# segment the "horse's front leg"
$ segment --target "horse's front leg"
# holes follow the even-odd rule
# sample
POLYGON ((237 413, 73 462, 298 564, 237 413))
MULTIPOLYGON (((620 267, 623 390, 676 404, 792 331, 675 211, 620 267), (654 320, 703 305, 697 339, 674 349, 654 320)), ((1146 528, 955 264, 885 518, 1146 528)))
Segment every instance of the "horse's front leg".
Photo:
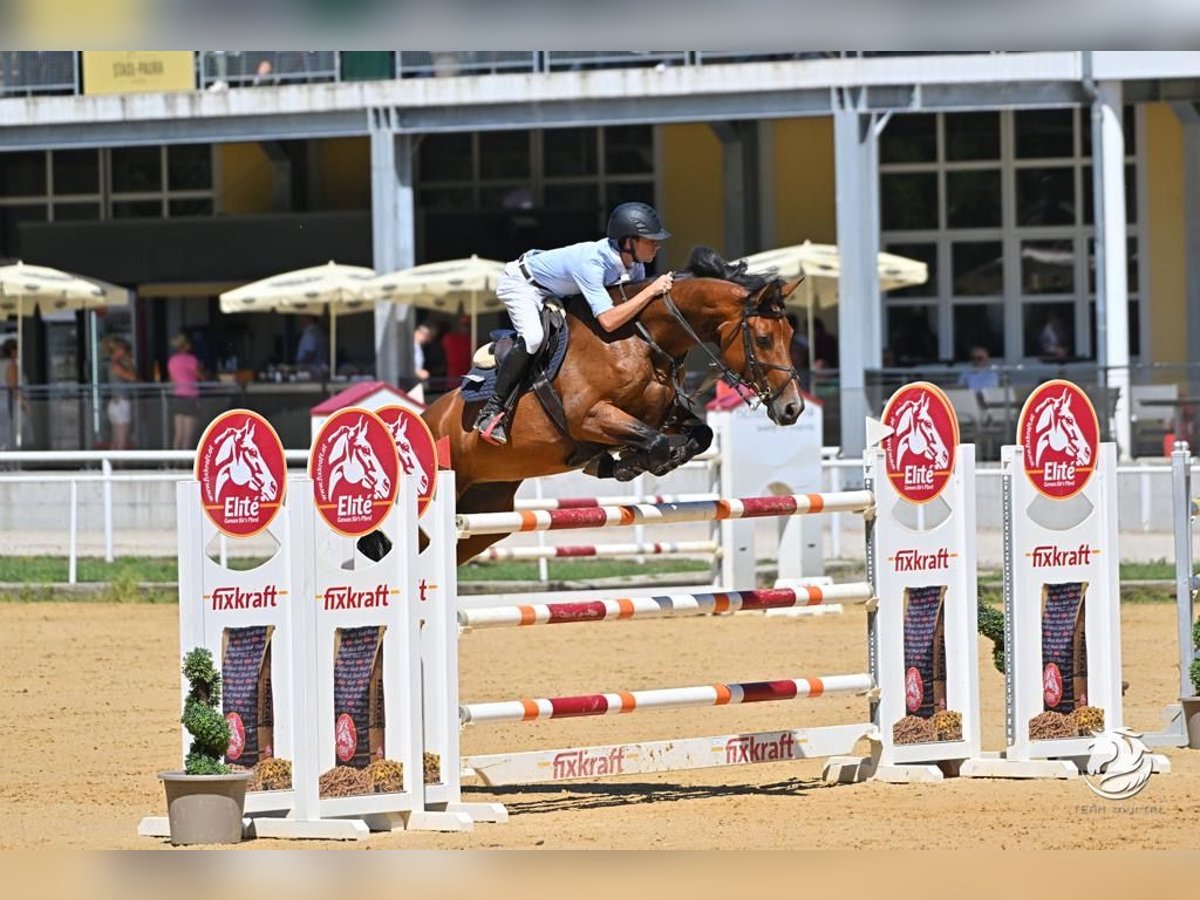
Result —
POLYGON ((614 477, 621 481, 631 480, 639 474, 665 464, 670 458, 671 442, 665 433, 648 425, 610 403, 605 402, 595 405, 581 424, 577 440, 606 445, 616 448, 632 448, 634 452, 608 462, 604 457, 598 458, 597 464, 585 470, 599 477, 614 477))
POLYGON ((669 456, 665 462, 651 470, 655 476, 662 476, 684 464, 710 447, 714 436, 712 429, 702 420, 690 415, 669 430, 668 438, 670 446, 669 456))

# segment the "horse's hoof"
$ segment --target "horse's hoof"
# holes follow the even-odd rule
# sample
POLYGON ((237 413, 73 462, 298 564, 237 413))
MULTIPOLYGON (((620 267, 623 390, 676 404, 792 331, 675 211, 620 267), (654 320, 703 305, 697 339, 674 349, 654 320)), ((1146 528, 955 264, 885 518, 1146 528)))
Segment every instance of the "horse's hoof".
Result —
POLYGON ((365 556, 375 562, 381 561, 392 548, 392 542, 382 531, 376 530, 359 538, 356 544, 358 550, 365 556))

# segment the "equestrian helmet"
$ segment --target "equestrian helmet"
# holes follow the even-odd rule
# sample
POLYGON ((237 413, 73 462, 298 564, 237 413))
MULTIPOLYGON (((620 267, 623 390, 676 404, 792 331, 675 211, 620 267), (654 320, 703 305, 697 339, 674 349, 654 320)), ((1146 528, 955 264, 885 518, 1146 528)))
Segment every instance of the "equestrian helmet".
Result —
POLYGON ((619 244, 624 238, 637 237, 661 241, 670 237, 670 233, 663 228, 661 220, 656 210, 648 204, 637 202, 628 202, 618 205, 613 211, 607 224, 607 237, 619 244))

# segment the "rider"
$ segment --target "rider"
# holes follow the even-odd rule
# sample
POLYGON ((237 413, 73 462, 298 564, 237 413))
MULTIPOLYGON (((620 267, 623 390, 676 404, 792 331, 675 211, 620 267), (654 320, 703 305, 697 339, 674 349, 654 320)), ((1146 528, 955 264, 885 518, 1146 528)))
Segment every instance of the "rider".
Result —
POLYGON ((663 274, 619 306, 614 305, 605 287, 620 282, 637 282, 645 279, 645 264, 653 261, 662 241, 670 237, 654 208, 640 201, 618 204, 609 218, 606 237, 547 251, 531 250, 506 266, 497 283, 497 297, 504 303, 518 336, 497 375, 494 391, 477 416, 475 428, 488 443, 501 444, 507 443, 506 418, 510 397, 519 385, 528 365, 542 345, 545 336, 539 316, 545 299, 552 296, 563 298, 582 293, 600 326, 609 333, 631 322, 651 300, 672 288, 672 274, 663 274))

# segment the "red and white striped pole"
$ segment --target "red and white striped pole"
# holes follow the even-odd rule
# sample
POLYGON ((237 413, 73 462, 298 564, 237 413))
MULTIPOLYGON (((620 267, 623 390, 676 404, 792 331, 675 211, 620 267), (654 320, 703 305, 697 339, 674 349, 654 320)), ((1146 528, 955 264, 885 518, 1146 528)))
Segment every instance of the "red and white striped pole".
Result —
POLYGON ((871 585, 866 582, 831 585, 693 594, 683 594, 502 606, 458 611, 459 625, 469 628, 493 628, 592 622, 614 619, 641 619, 707 615, 748 611, 813 606, 836 602, 868 602, 873 596, 871 585))
POLYGON ((621 543, 594 545, 572 545, 516 547, 490 547, 471 561, 499 561, 594 557, 646 556, 687 554, 712 555, 718 553, 719 545, 714 541, 683 541, 679 542, 621 543))
POLYGON ((514 501, 514 509, 518 511, 531 510, 568 509, 591 508, 606 506, 635 505, 640 503, 659 504, 701 501, 714 501, 720 499, 719 495, 710 493, 695 493, 691 494, 661 495, 649 495, 641 497, 626 495, 619 495, 603 497, 541 498, 518 499, 514 501))
POLYGON ((665 504, 641 504, 577 509, 535 510, 459 515, 456 521, 459 536, 589 528, 624 527, 640 524, 662 524, 814 514, 825 512, 866 512, 874 505, 871 491, 860 490, 835 493, 788 495, 709 501, 693 501, 665 504))
POLYGON ((716 684, 679 688, 583 695, 572 697, 525 699, 497 702, 466 704, 459 707, 460 721, 465 725, 623 714, 639 710, 718 706, 809 698, 831 693, 867 693, 875 687, 872 678, 868 673, 744 683, 716 684))

